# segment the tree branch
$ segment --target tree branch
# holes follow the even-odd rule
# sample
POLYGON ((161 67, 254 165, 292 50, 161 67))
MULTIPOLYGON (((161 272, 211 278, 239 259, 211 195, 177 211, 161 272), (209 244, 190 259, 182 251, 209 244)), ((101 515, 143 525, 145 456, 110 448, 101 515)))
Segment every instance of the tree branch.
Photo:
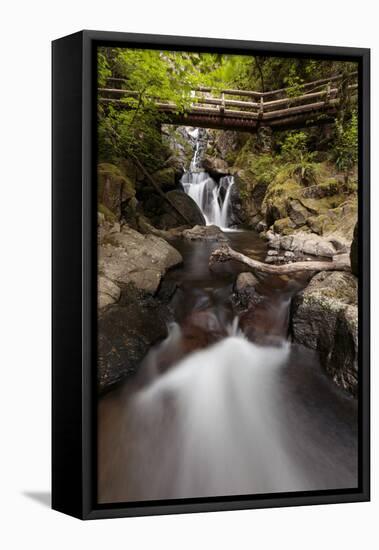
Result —
POLYGON ((216 263, 234 260, 247 266, 254 271, 262 273, 278 275, 285 275, 303 271, 311 272, 328 271, 351 271, 349 257, 341 258, 337 261, 325 262, 327 261, 304 261, 281 265, 272 265, 255 260, 245 255, 234 250, 227 245, 222 245, 211 254, 209 261, 210 269, 216 263))

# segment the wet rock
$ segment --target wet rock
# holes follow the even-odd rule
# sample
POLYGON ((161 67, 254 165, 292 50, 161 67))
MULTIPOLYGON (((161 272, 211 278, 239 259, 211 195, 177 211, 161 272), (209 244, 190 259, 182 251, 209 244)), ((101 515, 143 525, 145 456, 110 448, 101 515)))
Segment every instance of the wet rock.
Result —
POLYGON ((199 207, 191 197, 182 191, 178 190, 172 190, 167 193, 167 196, 175 206, 184 216, 184 218, 166 201, 161 198, 160 201, 160 212, 155 221, 156 226, 163 229, 171 229, 182 225, 187 222, 191 225, 205 225, 205 219, 199 207))
POLYGON ((203 226, 197 225, 191 229, 184 230, 182 233, 182 237, 186 239, 193 240, 218 241, 221 242, 226 242, 228 239, 218 226, 213 225, 207 226, 203 226))
POLYGON ((357 297, 357 278, 348 272, 322 272, 313 277, 307 287, 295 297, 292 307, 292 333, 295 341, 319 352, 321 363, 326 370, 337 384, 353 395, 357 395, 358 373, 357 350, 357 324, 358 320, 357 297))
POLYGON ((104 235, 99 248, 99 274, 120 285, 132 283, 139 289, 154 294, 158 288, 162 277, 168 269, 181 263, 182 259, 180 253, 163 239, 152 234, 144 235, 124 225, 121 232, 104 235))
POLYGON ((244 272, 239 274, 234 285, 232 299, 233 304, 237 310, 245 310, 261 301, 261 297, 257 289, 259 282, 255 275, 250 272, 244 272))
POLYGON ((267 225, 265 221, 261 220, 256 224, 255 228, 258 233, 260 233, 267 230, 267 225))
POLYGON ((231 187, 230 196, 230 220, 232 225, 237 225, 245 223, 247 218, 245 210, 241 196, 239 187, 235 179, 235 184, 231 187))
POLYGON ((242 223, 254 229, 258 223, 263 220, 263 215, 261 211, 261 207, 267 187, 267 183, 258 181, 254 175, 249 170, 239 169, 232 170, 235 182, 232 189, 230 198, 231 210, 231 217, 232 223, 237 224, 242 223))
POLYGON ((251 304, 249 308, 241 313, 239 325, 245 336, 251 341, 261 345, 267 345, 271 346, 282 345, 283 341, 286 337, 288 332, 288 307, 279 302, 272 301, 262 296, 262 298, 256 303, 251 304))
POLYGON ((202 161, 202 167, 205 171, 209 173, 211 177, 218 177, 223 176, 229 174, 229 168, 228 163, 224 160, 220 158, 216 157, 210 157, 209 155, 205 155, 202 161))
POLYGON ((194 311, 184 320, 182 328, 182 340, 181 345, 183 353, 184 354, 208 347, 226 336, 226 331, 225 327, 220 321, 217 315, 210 309, 205 309, 207 310, 194 311))
POLYGON ((150 296, 139 293, 130 285, 123 292, 121 300, 118 304, 111 305, 100 313, 98 321, 98 388, 100 392, 106 391, 132 374, 136 372, 141 362, 152 346, 167 336, 167 323, 172 317, 166 304, 150 296))

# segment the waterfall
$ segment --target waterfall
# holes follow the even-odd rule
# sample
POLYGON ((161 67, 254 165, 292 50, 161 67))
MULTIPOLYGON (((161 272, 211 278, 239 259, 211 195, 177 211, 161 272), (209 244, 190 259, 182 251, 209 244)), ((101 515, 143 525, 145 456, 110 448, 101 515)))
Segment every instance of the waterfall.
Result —
POLYGON ((286 343, 276 348, 258 346, 246 340, 239 332, 236 325, 229 328, 232 335, 206 349, 194 352, 183 359, 173 368, 167 371, 135 395, 129 413, 142 423, 141 430, 145 434, 136 459, 134 474, 142 479, 154 497, 173 497, 178 498, 286 490, 303 485, 302 472, 296 469, 286 453, 281 434, 284 428, 282 413, 277 407, 279 398, 277 392, 276 381, 288 358, 290 344, 286 343), (155 449, 159 472, 151 466, 150 434, 160 433, 161 457, 155 449), (171 414, 162 414, 166 406, 171 414))
POLYGON ((190 164, 189 171, 184 174, 181 179, 181 183, 185 192, 196 202, 203 214, 207 225, 216 225, 223 229, 227 229, 230 225, 230 216, 231 206, 230 202, 231 196, 231 190, 234 183, 234 177, 229 175, 220 178, 218 183, 206 172, 202 170, 201 165, 202 152, 204 144, 202 134, 196 129, 191 135, 195 140, 194 154, 190 164))

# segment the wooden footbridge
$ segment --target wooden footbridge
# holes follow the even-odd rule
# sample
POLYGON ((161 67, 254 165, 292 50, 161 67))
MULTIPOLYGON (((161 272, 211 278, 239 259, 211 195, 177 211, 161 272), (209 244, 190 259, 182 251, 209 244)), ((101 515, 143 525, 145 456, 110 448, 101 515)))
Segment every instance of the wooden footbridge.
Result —
MULTIPOLYGON (((263 126, 278 130, 303 127, 323 123, 334 122, 338 104, 347 92, 353 96, 358 92, 357 73, 346 75, 339 75, 302 84, 296 95, 293 88, 285 88, 265 92, 231 89, 217 91, 203 87, 191 91, 191 102, 185 112, 178 112, 177 105, 154 97, 156 108, 164 115, 163 119, 166 123, 227 130, 255 132, 263 126)), ((111 76, 108 80, 108 86, 97 89, 99 102, 112 105, 120 109, 130 109, 130 102, 124 100, 129 97, 141 98, 140 92, 126 89, 127 80, 111 76)))

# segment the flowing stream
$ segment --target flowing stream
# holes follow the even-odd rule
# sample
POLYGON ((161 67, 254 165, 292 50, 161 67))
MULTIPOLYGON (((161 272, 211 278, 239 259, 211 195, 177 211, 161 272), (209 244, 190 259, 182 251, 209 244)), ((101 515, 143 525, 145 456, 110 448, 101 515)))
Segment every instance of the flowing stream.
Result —
MULTIPOLYGON (((98 419, 98 498, 101 503, 131 501, 272 493, 357 487, 357 404, 338 390, 322 371, 314 353, 289 343, 287 338, 289 310, 292 295, 305 284, 304 280, 267 277, 258 286, 264 300, 236 318, 230 300, 236 275, 244 268, 231 262, 218 265, 214 272, 208 270, 208 258, 218 243, 178 241, 174 243, 184 257, 183 265, 165 276, 179 284, 171 303, 175 321, 169 328, 168 338, 149 352, 135 377, 100 399, 98 419)), ((254 232, 242 231, 227 234, 232 247, 259 259, 264 259, 265 246, 254 232)))

